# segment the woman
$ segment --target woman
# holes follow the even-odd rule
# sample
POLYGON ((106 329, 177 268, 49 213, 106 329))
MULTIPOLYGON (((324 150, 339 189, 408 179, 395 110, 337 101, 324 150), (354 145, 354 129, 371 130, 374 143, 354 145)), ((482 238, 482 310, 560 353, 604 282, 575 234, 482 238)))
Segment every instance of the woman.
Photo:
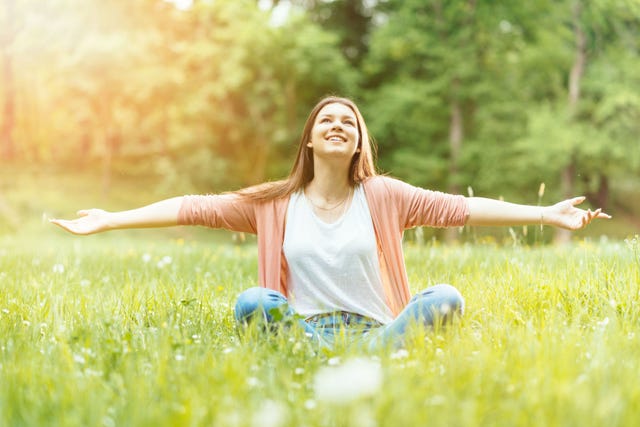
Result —
POLYGON ((402 234, 405 229, 417 226, 445 227, 544 224, 574 230, 582 228, 596 218, 610 218, 599 209, 586 211, 575 207, 585 199, 579 196, 547 207, 520 205, 484 198, 456 196, 417 188, 398 180, 376 174, 371 145, 364 120, 356 105, 347 98, 326 97, 313 108, 304 127, 295 163, 288 178, 227 194, 177 197, 129 211, 115 212, 93 209, 79 211, 80 219, 50 221, 75 234, 90 234, 115 229, 187 225, 200 225, 258 234, 259 287, 249 289, 239 296, 235 309, 235 317, 241 325, 257 318, 272 324, 301 314, 300 324, 314 340, 331 344, 334 333, 342 328, 358 331, 358 336, 367 336, 370 345, 401 343, 407 327, 412 322, 428 326, 447 321, 464 311, 464 299, 454 287, 442 284, 431 287, 411 298, 401 245, 402 234))

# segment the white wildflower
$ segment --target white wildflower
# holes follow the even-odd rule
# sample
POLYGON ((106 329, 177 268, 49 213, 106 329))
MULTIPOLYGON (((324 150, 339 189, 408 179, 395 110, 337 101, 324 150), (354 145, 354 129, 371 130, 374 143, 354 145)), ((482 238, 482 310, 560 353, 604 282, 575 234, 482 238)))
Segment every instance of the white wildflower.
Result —
POLYGON ((163 257, 162 258, 159 262, 158 260, 157 267, 159 268, 163 268, 163 267, 172 263, 172 258, 169 256, 167 255, 163 257))
POLYGON ((144 253, 142 256, 142 260, 144 263, 148 263, 151 259, 151 255, 147 253, 144 253))
POLYGON ((64 265, 60 264, 55 264, 52 269, 53 272, 56 273, 60 274, 64 273, 65 269, 64 265))
POLYGON ((395 352, 390 355, 391 359, 403 359, 408 357, 409 356, 409 352, 405 349, 401 349, 395 352))
POLYGON ((381 388, 383 376, 381 367, 379 363, 370 359, 361 358, 357 358, 348 361, 340 366, 332 366, 321 368, 316 374, 314 381, 314 387, 316 398, 321 401, 338 404, 347 403, 359 398, 373 395, 381 388))
POLYGON ((269 427, 278 427, 284 425, 287 420, 287 409, 282 403, 271 400, 265 400, 253 415, 252 420, 252 426, 269 427))
POLYGON ((251 388, 257 387, 257 386, 261 385, 261 384, 260 380, 255 377, 248 377, 246 383, 247 381, 247 385, 251 388))
POLYGON ((451 311, 451 307, 449 304, 445 303, 443 303, 440 307, 440 314, 443 316, 447 316, 451 311))

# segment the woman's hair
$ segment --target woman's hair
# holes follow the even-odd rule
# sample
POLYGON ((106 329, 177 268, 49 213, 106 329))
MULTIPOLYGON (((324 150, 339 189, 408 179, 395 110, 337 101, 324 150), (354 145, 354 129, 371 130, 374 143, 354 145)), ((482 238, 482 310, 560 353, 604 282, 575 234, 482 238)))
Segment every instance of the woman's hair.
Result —
POLYGON ((314 178, 314 164, 312 148, 306 145, 311 139, 311 133, 317 116, 321 109, 329 104, 338 103, 345 105, 352 110, 357 119, 358 141, 358 150, 353 156, 349 171, 349 181, 352 186, 362 182, 368 178, 377 175, 374 162, 375 147, 369 136, 364 119, 354 102, 347 98, 328 96, 319 101, 311 111, 305 123, 299 143, 296 159, 288 177, 283 180, 262 184, 237 191, 237 194, 255 201, 266 201, 288 196, 298 190, 302 188, 314 178))

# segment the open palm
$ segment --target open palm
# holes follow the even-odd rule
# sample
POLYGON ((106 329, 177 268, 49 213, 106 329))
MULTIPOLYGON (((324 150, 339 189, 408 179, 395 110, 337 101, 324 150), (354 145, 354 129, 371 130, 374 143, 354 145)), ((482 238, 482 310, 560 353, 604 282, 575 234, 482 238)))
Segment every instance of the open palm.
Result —
POLYGON ((101 232, 109 229, 109 225, 107 218, 109 213, 101 209, 78 210, 79 218, 72 220, 54 219, 50 219, 50 222, 59 226, 69 232, 79 235, 86 235, 101 232))
POLYGON ((612 217, 605 213, 599 208, 594 211, 590 210, 585 210, 575 207, 584 201, 586 197, 576 197, 555 204, 546 209, 544 213, 544 217, 547 222, 558 227, 573 230, 577 230, 583 228, 596 218, 603 218, 608 219, 612 217))

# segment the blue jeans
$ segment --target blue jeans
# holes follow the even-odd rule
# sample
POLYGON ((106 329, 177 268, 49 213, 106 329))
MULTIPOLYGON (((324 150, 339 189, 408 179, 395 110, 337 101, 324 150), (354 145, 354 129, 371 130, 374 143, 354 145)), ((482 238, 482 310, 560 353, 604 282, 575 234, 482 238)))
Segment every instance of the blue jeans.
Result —
POLYGON ((397 347, 402 345, 407 331, 412 324, 428 328, 448 323, 457 315, 462 315, 464 311, 464 299, 457 289, 447 284, 440 284, 428 288, 414 295, 401 313, 390 323, 383 325, 372 319, 348 313, 334 313, 324 316, 314 316, 306 320, 297 317, 295 312, 289 305, 285 296, 276 291, 260 287, 251 288, 241 293, 236 302, 234 313, 236 321, 242 326, 259 319, 266 325, 274 326, 292 323, 301 327, 313 342, 326 346, 331 347, 337 334, 351 331, 351 336, 358 341, 365 340, 368 348, 372 350, 385 346, 397 347))

